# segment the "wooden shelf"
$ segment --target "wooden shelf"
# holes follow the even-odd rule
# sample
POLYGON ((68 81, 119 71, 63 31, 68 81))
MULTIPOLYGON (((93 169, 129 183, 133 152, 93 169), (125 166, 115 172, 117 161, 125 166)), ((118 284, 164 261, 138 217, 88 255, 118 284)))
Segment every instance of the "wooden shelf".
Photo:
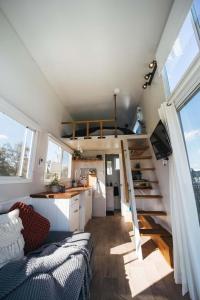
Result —
POLYGON ((139 171, 153 171, 156 169, 154 168, 132 168, 133 173, 134 172, 139 171))
POLYGON ((152 159, 152 156, 138 156, 130 158, 131 162, 133 160, 145 160, 152 159))
POLYGON ((73 159, 73 162, 97 162, 98 161, 99 162, 104 160, 100 159, 102 160, 99 159, 73 159))
POLYGON ((143 194, 145 195, 135 195, 136 198, 152 198, 150 199, 155 198, 162 198, 162 195, 149 195, 143 194))
POLYGON ((166 212, 162 211, 148 211, 138 210, 137 213, 138 215, 147 216, 166 216, 167 214, 166 212))

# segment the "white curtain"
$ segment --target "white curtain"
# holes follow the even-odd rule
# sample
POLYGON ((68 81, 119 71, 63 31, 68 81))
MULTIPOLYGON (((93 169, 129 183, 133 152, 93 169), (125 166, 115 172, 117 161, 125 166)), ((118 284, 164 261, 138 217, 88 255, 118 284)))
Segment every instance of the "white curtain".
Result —
POLYGON ((169 174, 170 196, 171 216, 173 240, 174 262, 174 275, 176 283, 182 284, 182 291, 183 295, 189 291, 192 300, 200 300, 200 229, 195 198, 193 190, 191 178, 187 161, 187 157, 183 138, 177 112, 173 103, 169 105, 165 102, 161 106, 159 113, 161 119, 166 126, 168 130, 173 150, 173 153, 169 160, 169 174))

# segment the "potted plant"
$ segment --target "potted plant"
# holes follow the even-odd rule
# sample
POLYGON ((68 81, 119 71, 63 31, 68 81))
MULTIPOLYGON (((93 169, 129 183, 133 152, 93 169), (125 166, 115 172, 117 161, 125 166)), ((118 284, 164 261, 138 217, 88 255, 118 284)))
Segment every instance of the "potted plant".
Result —
POLYGON ((74 160, 81 159, 81 152, 78 150, 74 150, 73 154, 73 158, 74 160))
POLYGON ((60 192, 60 187, 61 187, 58 177, 58 176, 55 172, 54 177, 50 184, 49 183, 50 190, 51 188, 51 192, 55 193, 60 192))

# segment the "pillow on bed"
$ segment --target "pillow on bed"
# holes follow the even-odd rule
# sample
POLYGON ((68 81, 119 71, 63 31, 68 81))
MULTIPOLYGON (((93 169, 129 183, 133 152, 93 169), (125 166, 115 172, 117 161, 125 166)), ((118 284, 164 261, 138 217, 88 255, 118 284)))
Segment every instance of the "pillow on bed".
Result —
POLYGON ((50 226, 50 225, 49 221, 38 213, 34 211, 33 207, 32 207, 20 202, 17 202, 12 206, 10 210, 12 210, 18 208, 20 212, 19 215, 22 220, 23 225, 24 229, 23 228, 22 232, 25 242, 25 251, 26 253, 30 251, 34 250, 41 246, 43 242, 46 238, 48 234, 50 226))
POLYGON ((7 263, 13 260, 21 259, 24 255, 24 240, 23 236, 21 232, 23 228, 22 221, 19 216, 19 209, 16 209, 11 212, 4 214, 0 215, 0 268, 4 266, 7 263))

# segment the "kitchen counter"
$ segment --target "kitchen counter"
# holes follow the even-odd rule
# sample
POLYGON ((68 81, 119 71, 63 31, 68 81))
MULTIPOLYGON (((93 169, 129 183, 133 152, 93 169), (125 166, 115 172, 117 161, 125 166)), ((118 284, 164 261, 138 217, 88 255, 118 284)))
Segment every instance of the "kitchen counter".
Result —
POLYGON ((58 193, 44 192, 33 194, 30 195, 31 198, 46 198, 63 199, 68 199, 80 194, 82 192, 91 189, 91 187, 76 187, 74 188, 70 188, 66 189, 66 192, 62 193, 58 193))

